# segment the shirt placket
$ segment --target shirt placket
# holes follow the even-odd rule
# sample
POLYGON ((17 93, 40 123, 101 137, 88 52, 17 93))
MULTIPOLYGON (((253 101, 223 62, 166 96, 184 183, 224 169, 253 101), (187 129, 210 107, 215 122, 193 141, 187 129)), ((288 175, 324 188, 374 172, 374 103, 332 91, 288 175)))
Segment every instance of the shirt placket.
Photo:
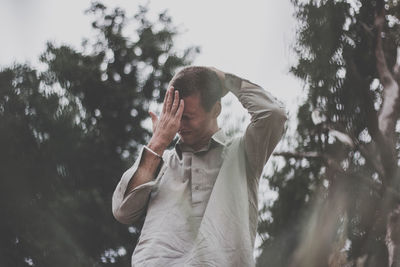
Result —
POLYGON ((183 167, 182 182, 184 182, 188 180, 191 181, 192 171, 191 172, 192 166, 192 159, 193 153, 189 152, 184 152, 182 153, 183 161, 183 167))
POLYGON ((201 162, 200 158, 195 155, 194 156, 192 160, 191 190, 192 194, 192 199, 193 215, 196 216, 202 216, 204 212, 205 206, 204 208, 205 203, 204 198, 205 197, 204 193, 205 185, 204 187, 205 180, 203 172, 202 174, 201 166, 201 162))

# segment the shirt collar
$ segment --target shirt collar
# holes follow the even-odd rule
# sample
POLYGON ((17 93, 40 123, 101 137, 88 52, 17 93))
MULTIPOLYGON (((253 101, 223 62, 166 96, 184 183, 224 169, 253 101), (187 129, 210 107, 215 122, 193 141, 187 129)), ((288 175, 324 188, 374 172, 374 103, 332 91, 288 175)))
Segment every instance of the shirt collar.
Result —
POLYGON ((204 151, 208 151, 211 147, 215 145, 219 145, 226 146, 227 141, 227 137, 221 128, 219 128, 219 130, 213 134, 208 144, 196 151, 194 151, 189 147, 185 146, 182 142, 181 138, 179 136, 178 140, 175 145, 175 150, 179 158, 182 159, 182 152, 185 151, 190 151, 195 153, 204 151))

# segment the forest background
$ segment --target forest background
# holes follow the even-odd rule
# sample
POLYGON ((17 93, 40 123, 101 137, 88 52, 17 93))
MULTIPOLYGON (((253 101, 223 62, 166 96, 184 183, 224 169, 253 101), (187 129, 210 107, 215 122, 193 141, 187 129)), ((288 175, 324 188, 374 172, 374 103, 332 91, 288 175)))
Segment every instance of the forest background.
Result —
MULTIPOLYGON (((256 256, 258 266, 398 266, 400 258, 399 156, 400 74, 400 4, 397 0, 356 1, 291 1, 283 4, 261 3, 256 1, 245 8, 238 4, 203 4, 197 10, 198 33, 175 23, 170 11, 153 12, 151 3, 136 6, 135 13, 127 13, 123 7, 109 7, 99 2, 88 3, 84 17, 90 18, 91 29, 80 45, 70 45, 63 34, 86 27, 81 18, 70 14, 66 28, 56 28, 57 12, 46 13, 38 4, 27 1, 4 2, 7 23, 2 23, 0 35, 4 37, 1 51, 0 86, 0 168, 1 211, 4 219, 0 221, 0 266, 128 266, 140 229, 119 224, 111 215, 111 194, 123 171, 131 164, 138 149, 151 136, 147 111, 159 109, 168 82, 177 69, 190 64, 211 65, 257 82, 286 103, 290 112, 288 131, 265 170, 260 187, 260 212, 256 256), (35 35, 42 32, 34 27, 28 32, 27 21, 44 29, 55 27, 56 39, 48 41, 38 57, 35 35), (40 12, 53 15, 50 20, 38 20, 40 12), (294 18, 285 20, 287 13, 294 18), (264 17, 272 19, 267 24, 264 17)), ((233 97, 224 99, 225 112, 219 121, 230 135, 240 134, 249 118, 233 97)), ((183 15, 193 15, 193 7, 178 3, 183 15)))

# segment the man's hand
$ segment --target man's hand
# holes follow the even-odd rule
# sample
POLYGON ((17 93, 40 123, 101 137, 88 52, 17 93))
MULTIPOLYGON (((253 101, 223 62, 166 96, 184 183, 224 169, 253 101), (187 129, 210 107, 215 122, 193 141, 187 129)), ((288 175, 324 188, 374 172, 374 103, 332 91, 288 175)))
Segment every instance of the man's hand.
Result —
POLYGON ((148 146, 157 153, 161 155, 174 138, 180 127, 181 118, 183 113, 184 107, 184 103, 183 99, 179 100, 179 93, 176 89, 176 92, 172 86, 168 90, 165 96, 162 111, 159 119, 157 115, 150 111, 149 113, 151 117, 152 121, 153 135, 150 141, 148 146))

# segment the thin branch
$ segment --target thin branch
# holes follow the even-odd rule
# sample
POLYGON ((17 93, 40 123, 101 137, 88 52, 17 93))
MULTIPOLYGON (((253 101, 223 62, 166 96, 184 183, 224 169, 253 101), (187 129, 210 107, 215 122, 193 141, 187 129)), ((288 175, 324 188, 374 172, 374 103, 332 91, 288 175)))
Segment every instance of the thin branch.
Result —
POLYGON ((373 30, 374 29, 370 27, 365 23, 361 21, 360 23, 365 32, 372 37, 374 36, 373 30))
POLYGON ((305 158, 320 158, 322 157, 321 154, 320 154, 316 152, 274 152, 273 155, 276 156, 281 156, 287 158, 294 158, 298 159, 305 158))

